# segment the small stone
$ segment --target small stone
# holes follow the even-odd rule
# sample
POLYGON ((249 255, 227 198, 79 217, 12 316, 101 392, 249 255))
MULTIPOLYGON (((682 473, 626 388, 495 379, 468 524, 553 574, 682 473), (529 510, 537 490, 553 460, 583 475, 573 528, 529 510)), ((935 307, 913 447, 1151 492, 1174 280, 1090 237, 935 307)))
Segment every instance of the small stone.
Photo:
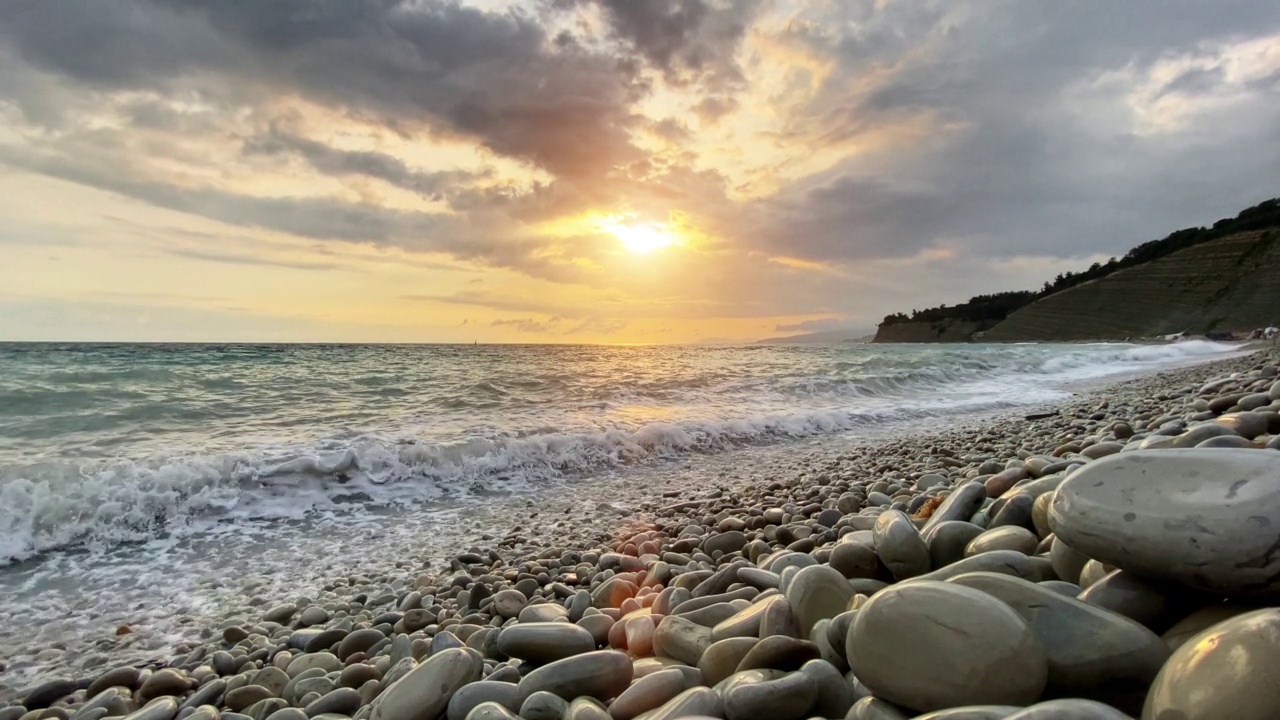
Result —
POLYGON ((774 635, 762 639, 747 652, 736 669, 737 672, 754 669, 773 669, 785 671, 797 670, 805 663, 820 657, 819 649, 815 643, 781 635, 774 635))
POLYGON ((975 537, 966 547, 964 551, 965 556, 971 556, 995 550, 1013 550, 1028 555, 1034 555, 1039 542, 1038 535, 1023 527, 1009 525, 988 530, 975 537))
POLYGON ((701 671, 705 684, 714 685, 736 672, 741 661, 754 646, 760 642, 759 638, 753 637, 732 637, 716 641, 706 648, 697 667, 701 671))
POLYGON ((228 691, 223 698, 223 704, 234 712, 240 712, 260 701, 274 696, 270 690, 264 687, 256 685, 245 685, 228 691))
POLYGON ((505 655, 537 664, 545 664, 574 655, 595 650, 596 642, 591 633, 579 626, 567 623, 542 623, 518 624, 503 627, 497 638, 497 647, 505 655))
POLYGON ((346 635, 340 643, 336 654, 339 659, 345 659, 356 653, 362 653, 368 650, 376 644, 386 639, 386 635, 377 630, 369 628, 354 631, 346 635))
POLYGON ((900 580, 921 575, 930 571, 930 558, 928 548, 914 525, 903 512, 892 510, 880 514, 873 531, 874 551, 886 567, 900 580))
POLYGON ((790 605, 802 638, 808 638, 810 630, 818 620, 831 618, 845 610, 854 593, 846 578, 839 572, 826 565, 816 565, 803 568, 798 571, 787 587, 785 596, 790 605))
POLYGON ((810 713, 824 718, 843 718, 855 700, 852 688, 835 666, 824 660, 811 660, 803 665, 800 671, 813 679, 818 694, 813 705, 810 709, 810 713))
POLYGON ((518 712, 524 699, 516 684, 489 680, 483 680, 465 685, 455 692, 448 703, 447 720, 465 720, 474 708, 484 703, 494 703, 514 713, 518 712))
POLYGON ((124 666, 115 668, 98 676, 88 688, 85 695, 86 700, 92 698, 107 689, 113 687, 126 687, 132 689, 139 679, 140 673, 136 667, 124 666))
POLYGON ((434 720, 445 711, 454 693, 469 683, 479 681, 483 671, 483 663, 478 655, 469 650, 458 648, 449 648, 429 657, 397 682, 393 683, 377 698, 372 715, 373 720, 434 720))
POLYGON ((307 705, 304 711, 309 719, 326 713, 349 716, 353 715, 361 706, 361 699, 359 693, 354 689, 342 687, 333 690, 307 705))
POLYGON ((750 670, 737 673, 721 683, 720 692, 723 702, 723 711, 727 720, 804 720, 817 697, 817 686, 811 676, 798 672, 784 674, 777 671, 761 670, 750 670))
MULTIPOLYGON (((521 718, 512 712, 506 707, 496 702, 486 702, 480 704, 475 707, 465 716, 465 720, 521 720, 521 718)), ((567 712, 564 718, 568 718, 567 712)))
POLYGON ((138 691, 139 701, 146 702, 157 697, 169 695, 182 695, 191 687, 191 681, 183 672, 170 668, 165 668, 154 673, 144 682, 138 691))
POLYGON ((688 678, 681 670, 671 669, 655 672, 635 681, 613 701, 609 708, 609 715, 615 720, 629 720, 647 711, 657 708, 686 690, 689 686, 688 678))
MULTIPOLYGON (((551 692, 565 699, 575 698, 584 695, 604 701, 614 698, 629 686, 633 676, 633 669, 630 657, 618 651, 605 650, 585 653, 554 662, 534 670, 520 680, 519 687, 521 692, 527 695, 541 691, 551 692)), ((675 616, 669 616, 663 620, 671 620, 675 616)))
POLYGON ((343 664, 334 654, 326 652, 300 654, 299 656, 291 660, 285 671, 291 678, 295 678, 303 672, 310 669, 317 668, 325 672, 334 672, 341 671, 343 664))
POLYGON ((562 720, 564 714, 568 708, 568 702, 557 695, 544 691, 538 691, 529 695, 522 704, 519 711, 519 716, 525 720, 562 720))
POLYGON ((275 606, 262 615, 263 622, 272 622, 285 625, 298 609, 296 605, 291 603, 287 603, 275 606))
POLYGON ((1130 716, 1106 704, 1086 699, 1071 698, 1052 700, 1035 704, 1001 717, 1005 720, 1131 720, 1130 716))
POLYGON ((965 557, 967 545, 984 532, 983 528, 966 521, 948 521, 936 525, 923 537, 929 550, 931 566, 935 568, 943 568, 965 557))
POLYGON ((1017 706, 1001 705, 972 705, 939 710, 918 716, 912 720, 1004 720, 1021 709, 1017 706))
POLYGON ((528 599, 522 592, 512 589, 498 591, 493 597, 493 611, 499 616, 506 619, 517 617, 527 604, 528 599))
POLYGON ((74 692, 77 688, 76 683, 72 681, 63 679, 53 679, 45 682, 28 691, 23 701, 23 705, 30 710, 42 709, 48 707, 58 700, 74 692))
POLYGON ((656 656, 674 658, 690 666, 697 666, 702 654, 711 643, 711 629, 697 624, 676 615, 669 615, 660 622, 653 636, 653 651, 656 656))
POLYGON ((695 687, 684 691, 658 708, 645 715, 645 720, 677 720, 681 719, 694 720, 700 718, 719 718, 722 714, 722 707, 719 694, 711 688, 703 687, 695 687))

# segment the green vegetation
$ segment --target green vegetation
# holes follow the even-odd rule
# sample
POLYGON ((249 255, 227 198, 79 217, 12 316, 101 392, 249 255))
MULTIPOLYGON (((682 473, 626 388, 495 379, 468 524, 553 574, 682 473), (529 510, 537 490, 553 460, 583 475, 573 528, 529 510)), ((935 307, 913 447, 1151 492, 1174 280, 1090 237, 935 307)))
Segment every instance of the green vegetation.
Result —
POLYGON ((944 304, 938 307, 912 311, 910 315, 903 313, 894 313, 885 317, 880 325, 892 325, 914 321, 927 322, 946 320, 961 320, 989 324, 1002 320, 1014 311, 1041 298, 1086 282, 1101 278, 1119 270, 1149 262, 1168 255, 1227 235, 1280 226, 1280 198, 1273 198, 1241 211, 1236 217, 1219 220, 1210 228, 1198 227, 1179 230, 1162 239, 1149 241, 1132 249, 1122 258, 1112 258, 1106 263, 1095 263, 1085 271, 1061 273, 1053 280, 1045 283, 1039 291, 1016 291, 975 296, 965 303, 950 307, 944 304))

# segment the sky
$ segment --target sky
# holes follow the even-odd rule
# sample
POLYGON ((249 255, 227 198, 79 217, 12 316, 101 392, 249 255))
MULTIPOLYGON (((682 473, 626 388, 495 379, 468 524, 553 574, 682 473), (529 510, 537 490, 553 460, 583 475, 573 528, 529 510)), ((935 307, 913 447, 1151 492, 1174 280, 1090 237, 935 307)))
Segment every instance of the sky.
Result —
POLYGON ((887 313, 961 301, 975 294, 1033 287, 1181 227, 1206 224, 1280 193, 1280 2, 1185 1, 593 0, 479 1, 397 0, 4 0, 0 19, 0 340, 662 343, 750 339, 838 329, 865 333, 887 313))

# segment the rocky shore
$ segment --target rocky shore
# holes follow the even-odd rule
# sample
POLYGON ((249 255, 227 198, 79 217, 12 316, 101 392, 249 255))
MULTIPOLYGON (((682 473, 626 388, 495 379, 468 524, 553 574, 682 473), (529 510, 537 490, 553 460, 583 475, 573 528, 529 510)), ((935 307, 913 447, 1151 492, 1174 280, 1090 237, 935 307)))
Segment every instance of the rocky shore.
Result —
POLYGON ((509 534, 446 559, 406 558, 392 571, 346 575, 208 630, 206 639, 162 660, 37 681, 0 706, 0 720, 437 720, 669 720, 674 718, 899 720, 1208 719, 1262 720, 1280 717, 1280 412, 1280 356, 1267 349, 1246 357, 1130 381, 1085 395, 1042 413, 861 447, 785 475, 671 490, 638 488, 594 518, 522 517, 509 534))

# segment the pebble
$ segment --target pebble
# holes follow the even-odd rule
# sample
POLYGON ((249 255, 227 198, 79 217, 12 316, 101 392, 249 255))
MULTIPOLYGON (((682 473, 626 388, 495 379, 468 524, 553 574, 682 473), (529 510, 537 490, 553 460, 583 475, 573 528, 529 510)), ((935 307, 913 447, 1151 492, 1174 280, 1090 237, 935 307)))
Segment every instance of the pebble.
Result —
POLYGON ((873 531, 874 550, 883 564, 899 580, 918 576, 930 571, 930 556, 928 548, 915 526, 905 514, 896 510, 891 510, 879 515, 873 531))
POLYGON ((1233 596, 1280 596, 1280 553, 1275 552, 1276 535, 1280 532, 1280 466, 1269 453, 1232 449, 1133 451, 1108 457, 1085 466, 1057 489, 1049 518, 1058 539, 1087 556, 1144 577, 1180 583, 1193 588, 1233 596))
POLYGON ((631 720, 642 713, 657 708, 689 688, 689 679, 681 670, 669 669, 649 674, 635 681, 610 704, 609 715, 615 720, 631 720))
POLYGON ((854 593, 846 578, 839 572, 827 565, 816 565, 799 569, 791 580, 784 595, 790 606, 802 638, 808 638, 811 629, 818 620, 831 618, 845 610, 854 593))
POLYGON ((773 670, 748 670, 734 674, 720 684, 720 693, 726 720, 803 720, 817 698, 816 684, 810 675, 797 672, 789 673, 773 670))
POLYGON ((669 657, 679 660, 687 665, 696 667, 703 653, 711 643, 712 629, 692 622, 677 615, 668 615, 658 625, 653 636, 653 653, 660 657, 669 657))
POLYGON ((551 692, 567 700, 581 696, 588 696, 607 701, 622 693, 630 684, 633 677, 632 661, 623 653, 611 650, 604 650, 585 653, 551 663, 534 670, 520 680, 519 685, 520 691, 526 695, 541 691, 551 692))
POLYGON ((453 694, 465 685, 480 680, 483 665, 479 657, 462 648, 449 648, 431 656, 383 692, 374 707, 373 720, 434 720, 444 712, 453 694))
POLYGON ((45 708, 65 696, 70 694, 76 690, 76 682, 64 679, 52 679, 45 682, 28 691, 23 700, 23 705, 30 710, 45 708))
POLYGON ((522 659, 534 664, 544 664, 594 650, 597 642, 590 631, 576 625, 565 623, 532 623, 511 625, 502 629, 497 637, 497 647, 504 655, 522 659))
POLYGON ((1027 621, 1045 654, 1048 669, 1047 690, 1054 695, 1098 700, 1133 713, 1139 711, 1148 688, 1170 653, 1161 638, 1145 627, 1119 614, 1061 595, 1039 585, 1014 577, 992 573, 974 573, 956 577, 951 582, 985 592, 1005 603, 1027 621))
POLYGON ((1235 720, 1274 720, 1280 707, 1280 609, 1270 608, 1243 614, 1212 626, 1183 644, 1173 653, 1152 684, 1141 715, 1143 720, 1206 720, 1224 718, 1235 720))
POLYGON ((465 720, 476 706, 486 703, 494 703, 513 713, 518 713, 525 698, 516 684, 489 680, 483 680, 465 685, 456 691, 449 700, 447 708, 447 720, 465 720))
POLYGON ((859 611, 848 634, 846 652, 852 671, 877 697, 920 712, 973 704, 1030 704, 1039 697, 1047 682, 1048 666, 1045 654, 1028 623, 1005 603, 979 590, 950 583, 919 581, 889 587, 873 596, 859 611))

